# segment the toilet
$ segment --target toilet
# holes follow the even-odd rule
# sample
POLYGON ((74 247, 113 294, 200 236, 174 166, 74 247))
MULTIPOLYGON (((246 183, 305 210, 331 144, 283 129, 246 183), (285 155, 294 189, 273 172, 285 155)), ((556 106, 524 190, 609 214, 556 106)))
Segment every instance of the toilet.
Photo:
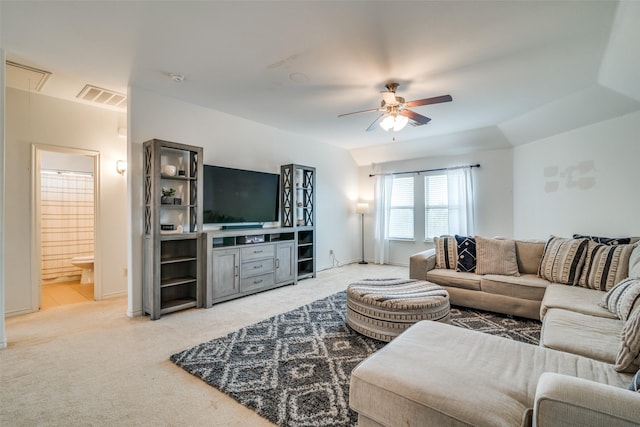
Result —
POLYGON ((80 284, 94 284, 94 256, 79 256, 71 259, 71 263, 75 266, 82 269, 80 284))

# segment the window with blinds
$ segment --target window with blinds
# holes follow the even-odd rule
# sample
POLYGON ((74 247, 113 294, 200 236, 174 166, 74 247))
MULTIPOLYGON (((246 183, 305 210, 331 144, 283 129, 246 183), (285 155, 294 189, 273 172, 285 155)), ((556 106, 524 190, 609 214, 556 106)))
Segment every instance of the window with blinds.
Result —
POLYGON ((434 237, 449 234, 449 207, 447 174, 440 174, 438 175, 429 175, 424 177, 425 223, 425 239, 430 241, 434 237))
POLYGON ((414 176, 409 176, 399 177, 394 176, 392 186, 390 207, 389 214, 389 224, 388 237, 392 239, 414 239, 414 176))

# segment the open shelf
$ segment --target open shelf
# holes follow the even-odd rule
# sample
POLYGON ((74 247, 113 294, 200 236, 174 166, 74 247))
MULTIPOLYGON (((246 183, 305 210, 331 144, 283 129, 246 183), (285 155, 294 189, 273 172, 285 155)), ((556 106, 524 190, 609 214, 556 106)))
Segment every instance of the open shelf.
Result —
POLYGON ((239 234, 238 230, 222 231, 221 233, 232 233, 235 235, 219 235, 212 238, 212 247, 215 248, 230 247, 244 245, 285 241, 289 241, 294 240, 295 236, 294 232, 283 232, 273 233, 269 230, 265 230, 265 233, 256 233, 253 231, 249 234, 239 234))
POLYGON ((144 208, 143 229, 144 233, 143 300, 144 310, 154 320, 164 314, 187 308, 202 306, 203 283, 202 274, 202 148, 168 141, 154 139, 143 143, 144 199, 144 208), (174 189, 174 193, 169 200, 180 199, 180 204, 167 203, 163 204, 163 192, 168 188, 174 189), (184 175, 164 175, 163 165, 175 165, 178 171, 184 171, 184 175), (162 230, 162 225, 173 225, 174 230, 162 230))
POLYGON ((197 307, 197 301, 195 298, 189 299, 191 298, 183 298, 181 299, 175 299, 168 302, 164 303, 162 308, 160 310, 160 314, 166 314, 186 309, 193 308, 197 307))
POLYGON ((161 258, 161 264, 181 263, 182 262, 197 261, 197 257, 174 257, 172 258, 161 258))
POLYGON ((197 281, 196 277, 180 277, 182 278, 178 278, 166 279, 161 281, 161 288, 163 288, 180 285, 193 283, 197 281))

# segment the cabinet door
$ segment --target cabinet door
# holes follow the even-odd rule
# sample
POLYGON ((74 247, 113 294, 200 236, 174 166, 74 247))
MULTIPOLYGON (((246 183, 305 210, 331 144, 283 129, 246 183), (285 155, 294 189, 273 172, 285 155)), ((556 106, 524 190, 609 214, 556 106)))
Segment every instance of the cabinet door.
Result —
POLYGON ((294 242, 277 243, 276 266, 276 283, 280 283, 294 280, 295 276, 294 249, 294 242))
POLYGON ((214 250, 212 257, 212 298, 215 299, 235 294, 239 292, 239 262, 240 254, 239 249, 225 249, 221 250, 214 250))

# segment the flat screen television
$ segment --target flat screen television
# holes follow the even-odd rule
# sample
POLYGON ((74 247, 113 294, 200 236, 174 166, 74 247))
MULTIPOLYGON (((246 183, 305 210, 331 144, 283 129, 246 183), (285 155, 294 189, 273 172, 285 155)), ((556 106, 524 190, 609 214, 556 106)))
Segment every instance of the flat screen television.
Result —
POLYGON ((208 165, 204 165, 203 174, 203 222, 207 224, 232 225, 257 225, 268 222, 276 222, 279 218, 279 175, 277 174, 208 165))

